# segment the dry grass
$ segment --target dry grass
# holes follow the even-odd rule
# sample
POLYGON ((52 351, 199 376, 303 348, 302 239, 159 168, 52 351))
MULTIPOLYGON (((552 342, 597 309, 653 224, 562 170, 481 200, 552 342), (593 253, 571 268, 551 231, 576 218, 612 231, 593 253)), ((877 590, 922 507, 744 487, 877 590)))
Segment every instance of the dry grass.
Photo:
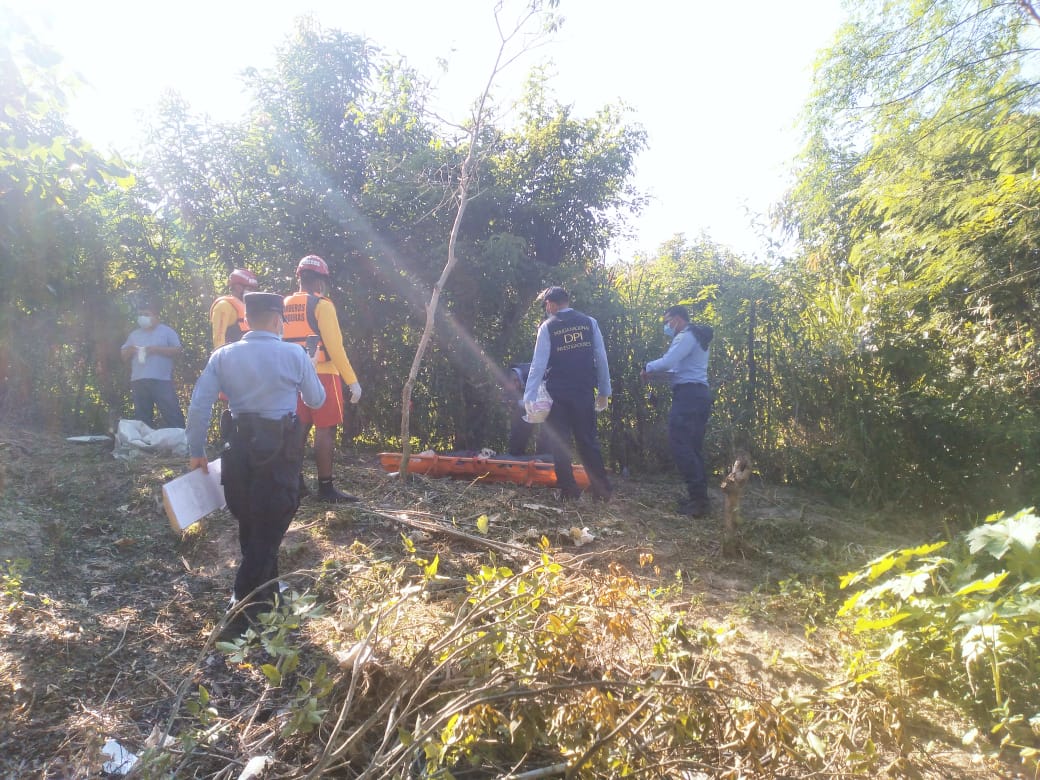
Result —
MULTIPOLYGON (((674 614, 696 629, 688 662, 670 679, 717 722, 718 743, 670 751, 651 776, 720 776, 740 765, 745 776, 848 776, 859 772, 850 756, 871 738, 879 754, 861 773, 946 777, 1008 774, 1010 770, 965 751, 958 737, 967 726, 947 707, 939 725, 928 725, 929 710, 907 698, 846 685, 841 670, 851 639, 827 620, 835 576, 899 542, 851 509, 839 510, 791 490, 752 483, 744 500, 746 557, 734 561, 720 558, 720 517, 692 521, 670 512, 676 489, 668 480, 619 480, 616 500, 606 505, 583 501, 560 510, 549 490, 418 478, 407 485, 387 477, 371 457, 357 456, 337 470, 339 483, 366 499, 361 507, 331 508, 306 500, 282 547, 282 578, 317 597, 325 612, 278 639, 300 654, 296 682, 325 665, 331 672, 326 714, 315 732, 283 735, 296 696, 292 685, 270 686, 261 668, 273 655, 255 646, 238 662, 213 646, 213 633, 224 612, 238 555, 234 521, 224 512, 211 517, 179 539, 171 533, 158 500, 160 484, 183 471, 184 463, 148 457, 126 464, 100 448, 8 429, 0 433, 0 561, 5 589, 0 591, 0 776, 72 778, 98 776, 106 737, 138 753, 167 731, 182 736, 199 724, 185 709, 204 686, 220 727, 188 754, 173 750, 164 774, 187 777, 235 777, 251 755, 270 754, 278 777, 302 777, 320 767, 331 776, 407 776, 399 742, 386 738, 387 724, 406 710, 436 724, 438 713, 477 712, 475 699, 452 700, 478 690, 486 700, 515 691, 519 675, 504 662, 478 680, 462 661, 446 662, 437 655, 481 635, 466 609, 467 579, 492 561, 518 573, 542 556, 537 541, 544 536, 562 570, 554 594, 558 607, 580 611, 583 633, 551 680, 569 709, 597 718, 590 691, 610 689, 621 703, 647 692, 655 622, 674 614), (797 712, 811 713, 822 735, 833 738, 833 754, 821 758, 777 723, 797 712), (789 752, 756 769, 747 756, 775 744, 788 744, 789 752), (361 636, 374 654, 364 665, 343 660, 361 636), (572 529, 589 528, 596 541, 577 548, 570 537, 572 529), (437 558, 437 577, 422 577, 422 562, 437 558), (754 725, 757 735, 735 740, 733 730, 754 725), (373 756, 396 769, 373 774, 373 756), (807 583, 802 590, 778 587, 781 581, 807 583), (476 529, 481 515, 489 519, 486 535, 476 529), (371 718, 397 701, 399 711, 371 718)), ((515 772, 559 761, 559 754, 530 753, 515 772)), ((467 776, 492 776, 505 773, 484 763, 467 776)), ((510 706, 529 704, 530 694, 515 694, 510 706)))

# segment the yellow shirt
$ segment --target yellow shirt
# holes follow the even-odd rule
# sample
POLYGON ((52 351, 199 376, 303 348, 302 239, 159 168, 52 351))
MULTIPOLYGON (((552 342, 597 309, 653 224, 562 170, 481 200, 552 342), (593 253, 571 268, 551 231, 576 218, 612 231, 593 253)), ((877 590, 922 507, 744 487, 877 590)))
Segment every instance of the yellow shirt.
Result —
MULTIPOLYGON (((239 319, 239 313, 230 301, 224 297, 219 299, 214 303, 210 313, 213 346, 214 350, 224 345, 228 328, 237 323, 239 319)), ((249 328, 244 323, 240 326, 244 333, 249 328)))
POLYGON ((324 373, 339 374, 348 385, 358 382, 357 377, 346 354, 342 338, 342 334, 334 304, 326 298, 322 298, 316 306, 315 313, 318 324, 319 335, 325 347, 329 360, 318 363, 316 367, 319 374, 324 373))

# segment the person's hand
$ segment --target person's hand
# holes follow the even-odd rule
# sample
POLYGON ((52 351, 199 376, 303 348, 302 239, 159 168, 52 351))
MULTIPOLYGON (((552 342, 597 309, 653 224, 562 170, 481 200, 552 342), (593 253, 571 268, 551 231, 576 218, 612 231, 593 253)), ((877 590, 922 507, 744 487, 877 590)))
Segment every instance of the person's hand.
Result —
POLYGON ((208 461, 206 457, 192 457, 189 461, 189 471, 193 471, 198 468, 202 469, 203 473, 208 474, 208 461))
POLYGON ((596 412, 602 412, 607 409, 609 401, 609 396, 598 394, 595 399, 595 408, 596 412))
POLYGON ((356 382, 349 385, 350 395, 350 404, 357 404, 360 400, 362 393, 362 389, 359 383, 356 382))

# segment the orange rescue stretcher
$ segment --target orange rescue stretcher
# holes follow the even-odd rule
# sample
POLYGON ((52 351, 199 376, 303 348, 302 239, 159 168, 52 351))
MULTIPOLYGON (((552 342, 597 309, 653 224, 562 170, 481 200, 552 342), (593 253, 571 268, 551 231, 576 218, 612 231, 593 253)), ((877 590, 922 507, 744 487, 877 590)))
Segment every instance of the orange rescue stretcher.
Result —
MULTIPOLYGON (((480 479, 490 482, 511 482, 527 486, 556 486, 556 477, 553 463, 533 460, 513 460, 498 458, 461 457, 450 455, 421 454, 409 456, 408 473, 440 477, 450 477, 464 479, 480 479)), ((381 467, 388 472, 400 471, 401 453, 379 453, 381 467)), ((583 490, 589 488, 589 479, 582 465, 573 465, 573 471, 577 486, 583 490)))

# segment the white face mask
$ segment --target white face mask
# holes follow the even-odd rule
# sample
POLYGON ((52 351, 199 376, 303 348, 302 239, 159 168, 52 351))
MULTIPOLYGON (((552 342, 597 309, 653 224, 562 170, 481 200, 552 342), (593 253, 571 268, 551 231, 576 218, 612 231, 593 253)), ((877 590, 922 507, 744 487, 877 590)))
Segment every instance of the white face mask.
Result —
POLYGON ((146 329, 151 327, 153 323, 153 318, 149 316, 141 315, 137 319, 138 326, 146 329))

